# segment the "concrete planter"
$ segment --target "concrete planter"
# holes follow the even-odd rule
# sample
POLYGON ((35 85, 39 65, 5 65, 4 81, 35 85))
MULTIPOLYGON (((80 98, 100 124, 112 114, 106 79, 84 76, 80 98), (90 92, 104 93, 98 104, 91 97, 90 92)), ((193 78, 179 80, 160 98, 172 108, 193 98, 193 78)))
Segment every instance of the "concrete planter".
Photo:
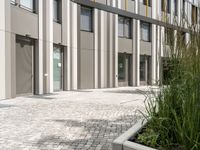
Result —
POLYGON ((115 150, 157 150, 140 144, 129 141, 132 137, 136 136, 136 135, 147 123, 147 121, 140 120, 140 121, 127 131, 116 139, 112 144, 112 149, 115 150))

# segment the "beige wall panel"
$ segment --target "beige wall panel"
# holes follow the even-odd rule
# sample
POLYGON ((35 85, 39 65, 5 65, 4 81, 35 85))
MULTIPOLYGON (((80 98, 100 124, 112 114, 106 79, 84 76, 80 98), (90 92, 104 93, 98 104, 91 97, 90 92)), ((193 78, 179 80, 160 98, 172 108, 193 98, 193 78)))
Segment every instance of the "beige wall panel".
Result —
POLYGON ((132 54, 133 52, 132 48, 133 49, 132 39, 120 38, 119 39, 119 52, 122 53, 127 53, 132 54))
POLYGON ((140 44, 140 54, 143 55, 147 55, 151 56, 152 47, 152 43, 151 42, 147 42, 141 41, 140 44))
POLYGON ((94 88, 94 43, 94 34, 92 33, 81 31, 80 36, 81 37, 80 40, 81 43, 79 55, 79 67, 77 68, 81 69, 77 72, 79 72, 79 88, 82 89, 89 89, 94 88))
POLYGON ((38 15, 25 10, 14 6, 12 4, 11 11, 11 31, 17 34, 25 36, 25 35, 29 35, 33 38, 38 38, 38 15))
POLYGON ((61 35, 62 37, 61 33, 62 31, 61 24, 54 22, 53 25, 53 40, 55 44, 58 44, 62 42, 61 35))

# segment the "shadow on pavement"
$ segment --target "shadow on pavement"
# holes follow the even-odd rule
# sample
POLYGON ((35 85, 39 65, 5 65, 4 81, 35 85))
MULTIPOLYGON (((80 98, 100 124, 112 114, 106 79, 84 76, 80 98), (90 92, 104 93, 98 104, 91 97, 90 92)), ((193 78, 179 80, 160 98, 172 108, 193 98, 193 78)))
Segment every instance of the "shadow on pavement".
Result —
POLYGON ((114 120, 94 119, 90 119, 82 122, 80 121, 63 119, 59 120, 48 120, 51 121, 56 122, 66 127, 72 128, 72 130, 77 128, 81 128, 81 133, 76 134, 74 139, 66 139, 66 137, 58 137, 54 135, 49 135, 51 136, 44 137, 37 142, 36 146, 40 148, 48 148, 45 146, 50 145, 50 148, 55 148, 52 146, 60 146, 67 150, 76 150, 74 149, 86 150, 90 148, 94 149, 111 150, 112 146, 111 145, 113 140, 115 139, 124 132, 128 130, 133 125, 141 118, 141 114, 134 114, 136 115, 131 115, 121 116, 117 118, 114 120))

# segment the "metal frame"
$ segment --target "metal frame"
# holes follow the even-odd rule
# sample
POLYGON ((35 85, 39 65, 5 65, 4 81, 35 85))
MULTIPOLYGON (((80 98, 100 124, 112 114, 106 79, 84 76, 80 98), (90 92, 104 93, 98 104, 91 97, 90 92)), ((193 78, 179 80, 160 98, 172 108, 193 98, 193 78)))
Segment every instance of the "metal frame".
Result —
POLYGON ((127 17, 138 20, 146 22, 160 26, 166 27, 167 28, 171 28, 175 30, 181 29, 184 32, 188 32, 189 34, 189 29, 187 29, 182 27, 178 27, 174 25, 161 21, 147 17, 134 13, 130 12, 114 7, 110 6, 95 2, 86 0, 71 0, 71 1, 80 5, 83 5, 89 7, 94 8, 108 12, 115 14, 117 14, 121 16, 127 17))

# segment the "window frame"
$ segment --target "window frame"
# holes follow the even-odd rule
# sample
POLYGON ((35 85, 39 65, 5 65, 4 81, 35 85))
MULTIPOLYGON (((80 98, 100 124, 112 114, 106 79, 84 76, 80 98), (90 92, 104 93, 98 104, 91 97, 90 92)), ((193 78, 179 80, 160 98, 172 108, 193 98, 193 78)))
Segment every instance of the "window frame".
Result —
POLYGON ((169 15, 171 13, 171 9, 170 4, 171 6, 171 0, 161 0, 161 11, 163 12, 167 12, 169 15), (166 3, 165 4, 165 2, 166 2, 166 3))
POLYGON ((174 0, 174 15, 177 16, 178 16, 178 0, 174 0))
POLYGON ((193 25, 197 24, 198 20, 198 7, 197 7, 194 5, 192 5, 191 19, 191 21, 192 25, 193 25))
POLYGON ((32 6, 34 7, 30 8, 20 3, 22 2, 20 1, 19 7, 27 11, 34 13, 36 13, 36 0, 31 0, 32 2, 32 6))
POLYGON ((94 22, 94 17, 93 12, 94 12, 93 8, 85 6, 82 5, 80 8, 80 30, 82 31, 89 32, 93 32, 94 28, 94 23, 93 20, 94 22), (83 29, 82 26, 81 17, 82 19, 82 9, 85 9, 90 10, 91 14, 90 13, 91 21, 90 23, 91 29, 87 30, 88 29, 83 29))
POLYGON ((118 33, 118 37, 123 38, 132 39, 132 29, 131 25, 132 27, 132 22, 131 18, 126 17, 122 16, 119 16, 118 19, 118 31, 119 29, 119 20, 122 19, 123 30, 122 33, 124 35, 119 35, 119 30, 118 33), (126 24, 127 26, 128 27, 126 31, 126 24), (130 24, 127 25, 128 22, 130 24))
POLYGON ((141 39, 140 37, 141 41, 148 42, 152 42, 152 36, 151 38, 152 33, 151 28, 152 30, 152 25, 150 23, 146 22, 141 22, 141 26, 140 24, 141 28, 141 32, 140 30, 141 34, 140 33, 141 39), (145 40, 142 35, 143 35, 143 27, 144 25, 148 25, 148 40, 145 40))
POLYGON ((57 15, 55 19, 54 13, 55 11, 54 7, 54 2, 53 4, 53 21, 57 23, 61 23, 62 21, 61 16, 62 18, 62 11, 58 10, 61 8, 62 10, 62 4, 61 0, 57 0, 53 0, 53 2, 57 1, 55 2, 57 2, 57 15))
POLYGON ((143 0, 143 5, 147 5, 148 6, 151 7, 152 7, 152 1, 150 0, 148 0, 148 5, 147 4, 146 1, 147 0, 143 0))

